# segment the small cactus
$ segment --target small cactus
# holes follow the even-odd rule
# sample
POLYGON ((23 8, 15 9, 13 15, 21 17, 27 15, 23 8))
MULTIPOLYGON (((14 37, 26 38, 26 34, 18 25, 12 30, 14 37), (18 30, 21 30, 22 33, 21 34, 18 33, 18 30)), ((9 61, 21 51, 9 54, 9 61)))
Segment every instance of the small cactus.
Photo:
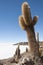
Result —
POLYGON ((38 16, 34 16, 33 21, 32 19, 30 9, 30 7, 27 2, 24 2, 22 5, 22 14, 19 18, 19 25, 20 25, 22 29, 26 31, 29 43, 30 47, 31 54, 35 55, 36 56, 40 55, 39 54, 39 49, 38 45, 36 41, 35 35, 34 26, 36 23, 38 19, 38 16))
POLYGON ((19 44, 16 50, 16 54, 18 60, 20 57, 20 53, 19 44))
POLYGON ((26 52, 28 52, 28 48, 26 46, 26 52))

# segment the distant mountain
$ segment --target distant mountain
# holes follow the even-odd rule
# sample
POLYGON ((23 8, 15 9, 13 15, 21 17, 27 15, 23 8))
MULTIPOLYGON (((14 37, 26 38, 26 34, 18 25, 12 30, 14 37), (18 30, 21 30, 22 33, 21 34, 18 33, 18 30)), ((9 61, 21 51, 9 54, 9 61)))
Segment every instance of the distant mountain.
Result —
MULTIPOLYGON (((19 45, 17 44, 22 45, 28 45, 28 42, 20 42, 12 45, 19 45)), ((39 41, 39 46, 42 47, 43 47, 43 41, 39 41)))
POLYGON ((19 45, 17 44, 22 45, 28 45, 28 42, 20 42, 12 45, 19 45))

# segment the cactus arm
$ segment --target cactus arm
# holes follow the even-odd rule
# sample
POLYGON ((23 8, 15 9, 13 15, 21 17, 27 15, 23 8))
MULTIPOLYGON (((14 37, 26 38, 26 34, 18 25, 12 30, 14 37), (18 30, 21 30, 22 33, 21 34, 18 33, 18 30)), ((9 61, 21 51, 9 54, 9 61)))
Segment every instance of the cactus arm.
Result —
POLYGON ((34 16, 32 23, 32 25, 35 25, 37 23, 38 17, 39 16, 34 16))
POLYGON ((19 19, 19 23, 20 27, 24 30, 26 29, 26 26, 24 22, 23 16, 20 16, 19 19))

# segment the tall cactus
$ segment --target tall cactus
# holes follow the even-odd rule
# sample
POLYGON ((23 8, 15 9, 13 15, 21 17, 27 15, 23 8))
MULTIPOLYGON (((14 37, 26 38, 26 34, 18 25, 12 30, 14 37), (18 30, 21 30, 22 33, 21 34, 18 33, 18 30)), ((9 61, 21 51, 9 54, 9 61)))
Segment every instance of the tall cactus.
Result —
POLYGON ((38 19, 38 16, 34 16, 33 21, 32 19, 30 9, 30 7, 27 2, 24 2, 22 5, 22 14, 19 18, 19 25, 20 25, 22 29, 26 31, 29 43, 30 47, 31 54, 35 55, 33 56, 38 56, 39 54, 39 50, 38 45, 36 41, 35 35, 34 26, 36 23, 38 19))

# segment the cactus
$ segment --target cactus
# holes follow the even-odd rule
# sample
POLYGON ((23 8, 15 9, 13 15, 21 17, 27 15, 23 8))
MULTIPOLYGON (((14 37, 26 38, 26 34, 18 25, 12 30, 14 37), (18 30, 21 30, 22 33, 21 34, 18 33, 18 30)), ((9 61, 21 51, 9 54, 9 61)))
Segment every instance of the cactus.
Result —
POLYGON ((29 42, 31 54, 35 56, 39 56, 39 47, 37 46, 39 46, 37 42, 36 43, 35 33, 34 26, 37 22, 38 18, 38 16, 34 16, 32 20, 30 9, 30 7, 27 2, 24 2, 22 5, 22 14, 19 18, 19 25, 20 25, 22 29, 26 31, 28 40, 29 42))
POLYGON ((16 55, 18 60, 20 58, 20 54, 19 43, 18 46, 16 50, 16 55))
POLYGON ((26 46, 26 52, 28 52, 28 48, 26 46))

